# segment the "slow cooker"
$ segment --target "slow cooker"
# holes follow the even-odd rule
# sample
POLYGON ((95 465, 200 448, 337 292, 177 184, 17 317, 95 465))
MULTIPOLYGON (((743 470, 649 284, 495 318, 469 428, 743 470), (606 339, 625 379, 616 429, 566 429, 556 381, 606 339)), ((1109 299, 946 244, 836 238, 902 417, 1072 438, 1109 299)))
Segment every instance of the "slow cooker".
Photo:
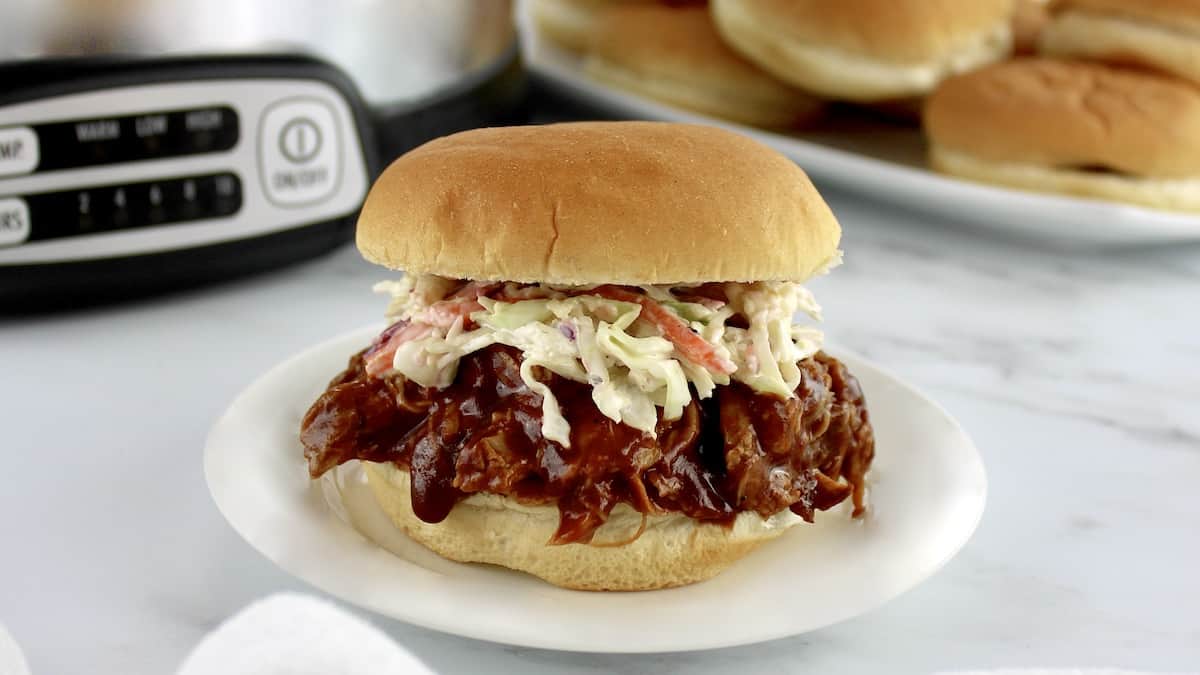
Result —
POLYGON ((428 139, 465 128, 519 120, 524 82, 509 0, 5 0, 0 11, 0 305, 5 309, 70 304, 164 289, 266 269, 324 252, 347 240, 371 180, 389 159, 428 139))

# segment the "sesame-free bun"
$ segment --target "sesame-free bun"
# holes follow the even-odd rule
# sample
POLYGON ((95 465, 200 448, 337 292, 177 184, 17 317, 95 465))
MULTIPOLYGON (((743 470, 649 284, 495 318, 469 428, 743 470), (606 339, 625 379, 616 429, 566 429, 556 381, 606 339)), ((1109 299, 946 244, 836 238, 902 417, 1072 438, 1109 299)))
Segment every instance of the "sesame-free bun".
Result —
POLYGON ((368 260, 394 269, 460 278, 574 285, 607 283, 630 284, 695 283, 709 281, 804 280, 837 262, 840 227, 830 210, 802 170, 781 154, 745 136, 708 126, 651 122, 584 122, 470 130, 431 141, 398 158, 376 181, 365 202, 358 221, 357 246, 368 260))
POLYGON ((1018 55, 1031 55, 1037 52, 1039 37, 1050 18, 1047 0, 1017 0, 1012 21, 1013 43, 1013 54, 1018 55))
POLYGON ((1037 192, 1056 193, 1074 196, 1121 202, 1161 209, 1181 211, 1200 211, 1200 178, 1186 179, 1153 179, 1075 169, 1052 168, 1030 164, 984 161, 969 155, 934 146, 930 151, 930 165, 938 171, 978 182, 1000 185, 1037 192))
POLYGON ((823 106, 819 100, 771 76, 728 47, 717 33, 707 8, 702 6, 679 8, 657 5, 627 5, 612 8, 604 12, 594 36, 585 68, 589 75, 608 84, 699 112, 751 125, 767 127, 788 127, 800 125, 816 117, 823 106))
POLYGON ((512 499, 488 493, 475 493, 455 505, 445 520, 435 524, 423 522, 412 512, 408 471, 391 464, 364 462, 365 474, 378 503, 396 525, 411 538, 449 560, 495 564, 535 575, 554 585, 579 590, 639 591, 671 587, 698 582, 715 576, 762 543, 778 536, 802 520, 787 510, 765 519, 752 512, 740 513, 732 527, 702 523, 681 514, 649 515, 643 534, 629 542, 642 523, 642 515, 623 502, 615 508, 608 521, 596 531, 592 544, 547 545, 559 524, 559 509, 553 505, 524 505, 512 499))
POLYGON ((1156 207, 1189 210, 1200 208, 1200 89, 1177 78, 1097 63, 1030 58, 1010 61, 946 80, 927 100, 923 122, 930 142, 930 161, 936 169, 967 178, 1025 188, 1118 200, 1156 207))
POLYGON ((561 46, 574 51, 583 52, 590 46, 592 36, 596 29, 596 22, 599 15, 608 8, 625 4, 643 4, 654 0, 532 0, 532 17, 539 32, 561 46))
POLYGON ((1051 0, 1050 4, 1053 12, 1076 10, 1137 18, 1164 24, 1172 24, 1182 29, 1194 32, 1200 32, 1200 3, 1196 0, 1051 0))
POLYGON ((1039 44, 1042 54, 1083 58, 1154 68, 1200 83, 1200 2, 1191 0, 1064 0, 1053 5, 1053 18, 1041 33, 1039 44))
POLYGON ((583 51, 588 48, 594 25, 595 16, 604 3, 602 0, 532 0, 532 16, 539 33, 561 46, 574 51, 583 51))
POLYGON ((1004 58, 1010 53, 1012 0, 741 0, 712 0, 711 7, 719 31, 732 47, 777 77, 814 93, 828 97, 865 102, 916 96, 929 92, 943 77, 1004 58))

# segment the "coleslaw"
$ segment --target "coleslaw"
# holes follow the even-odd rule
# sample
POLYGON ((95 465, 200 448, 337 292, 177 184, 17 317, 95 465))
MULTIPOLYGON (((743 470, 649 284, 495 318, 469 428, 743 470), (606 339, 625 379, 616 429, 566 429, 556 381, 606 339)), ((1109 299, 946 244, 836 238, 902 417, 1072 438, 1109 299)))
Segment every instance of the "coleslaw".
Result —
POLYGON ((592 387, 592 397, 598 409, 609 418, 654 436, 660 407, 664 420, 678 419, 693 395, 708 399, 716 387, 737 380, 758 391, 784 398, 792 396, 802 377, 797 363, 820 350, 824 334, 813 326, 794 323, 798 312, 820 322, 821 311, 812 294, 797 282, 765 282, 662 286, 607 286, 576 287, 490 282, 465 282, 428 274, 377 283, 374 290, 392 296, 386 314, 391 325, 368 351, 365 367, 372 376, 398 373, 422 386, 442 388, 452 384, 461 358, 496 343, 522 351, 521 376, 527 386, 542 396, 542 435, 570 448, 570 428, 550 388, 537 378, 538 367, 592 387))

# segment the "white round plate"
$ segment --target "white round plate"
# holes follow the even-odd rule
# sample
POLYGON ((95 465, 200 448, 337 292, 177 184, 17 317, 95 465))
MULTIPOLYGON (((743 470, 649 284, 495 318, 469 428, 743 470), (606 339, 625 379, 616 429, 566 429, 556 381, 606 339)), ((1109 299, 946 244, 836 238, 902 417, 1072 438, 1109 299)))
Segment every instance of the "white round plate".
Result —
POLYGON ((800 525, 768 543, 713 580, 681 588, 639 593, 602 593, 562 590, 524 574, 492 566, 457 563, 441 559, 394 529, 368 496, 353 465, 341 474, 342 494, 331 488, 335 481, 309 481, 298 433, 301 416, 352 354, 367 344, 380 328, 372 327, 339 337, 309 350, 277 366, 242 392, 210 432, 205 453, 205 473, 215 503, 237 532, 281 568, 333 595, 394 618, 429 628, 485 640, 539 648, 596 652, 667 652, 733 646, 798 634, 859 615, 906 591, 936 571, 964 545, 978 524, 985 504, 986 482, 982 460, 967 436, 947 413, 924 396, 858 357, 836 352, 858 377, 866 393, 877 440, 877 456, 870 475, 870 514, 853 521, 843 508, 819 515, 815 525, 800 525))
POLYGON ((527 1, 518 4, 517 15, 527 67, 562 91, 598 109, 623 118, 699 123, 726 128, 755 138, 792 158, 814 178, 850 191, 940 216, 948 225, 992 229, 1011 236, 1048 243, 1061 248, 1099 248, 1155 245, 1175 242, 1200 241, 1200 215, 1159 210, 1099 200, 1030 192, 960 180, 925 169, 923 137, 917 129, 885 128, 829 130, 788 135, 750 127, 674 107, 601 84, 585 75, 579 57, 542 40, 532 23, 527 1))

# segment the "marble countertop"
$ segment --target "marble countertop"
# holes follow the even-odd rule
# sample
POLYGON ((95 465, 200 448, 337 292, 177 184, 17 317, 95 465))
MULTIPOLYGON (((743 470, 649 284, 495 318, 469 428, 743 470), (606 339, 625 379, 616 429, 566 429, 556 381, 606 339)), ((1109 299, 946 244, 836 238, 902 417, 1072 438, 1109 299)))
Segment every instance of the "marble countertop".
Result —
MULTIPOLYGON (((845 226, 846 265, 811 285, 827 310, 826 330, 834 342, 860 352, 926 391, 960 420, 984 454, 990 478, 989 506, 976 536, 939 575, 875 612, 811 634, 750 647, 686 654, 629 656, 569 654, 508 647, 458 638, 370 617, 439 672, 553 673, 646 672, 863 672, 924 673, 944 669, 1014 666, 1099 666, 1162 670, 1195 669, 1200 656, 1200 248, 1069 255, 970 234, 836 192, 826 193, 845 226)), ((23 647, 35 673, 168 673, 214 624, 255 599, 280 589, 306 589, 249 548, 226 524, 208 497, 200 465, 206 430, 240 388, 283 357, 334 334, 377 320, 383 305, 368 287, 383 275, 348 247, 320 259, 258 277, 162 298, 76 313, 0 321, 0 409, 5 428, 0 493, 4 545, 0 551, 0 618, 23 647)))

